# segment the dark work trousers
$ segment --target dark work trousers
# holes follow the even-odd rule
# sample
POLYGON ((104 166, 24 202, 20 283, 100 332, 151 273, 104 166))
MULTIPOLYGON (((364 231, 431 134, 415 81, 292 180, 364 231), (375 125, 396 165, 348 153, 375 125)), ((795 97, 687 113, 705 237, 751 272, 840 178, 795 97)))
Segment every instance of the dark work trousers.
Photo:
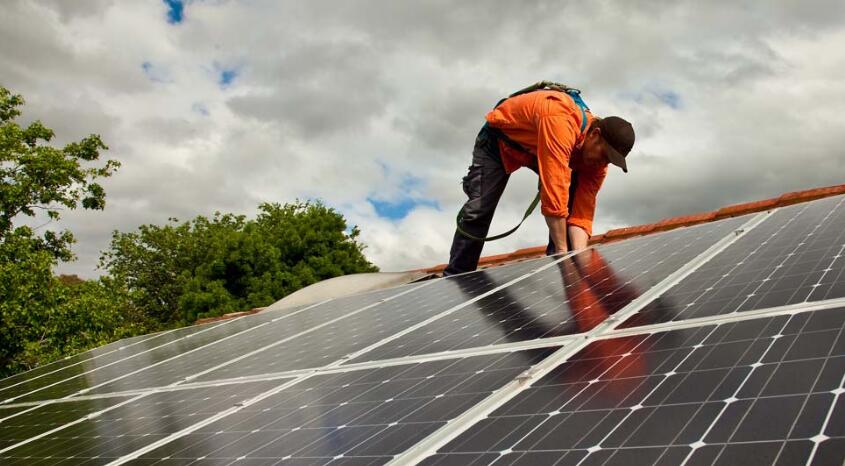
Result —
MULTIPOLYGON (((486 237, 497 205, 506 186, 509 176, 505 171, 501 158, 496 134, 485 126, 478 134, 473 151, 473 158, 467 174, 463 179, 463 189, 469 200, 462 206, 462 229, 477 237, 486 237)), ((456 230, 450 252, 449 263, 442 275, 447 276, 476 270, 484 242, 468 238, 456 230)), ((556 248, 550 235, 546 254, 552 255, 556 248)))
MULTIPOLYGON (((469 200, 462 206, 462 229, 477 237, 486 237, 497 205, 509 179, 509 175, 505 171, 499 151, 498 139, 494 133, 485 126, 480 131, 475 142, 472 161, 467 174, 463 179, 463 189, 469 200)), ((466 237, 456 230, 450 252, 449 264, 444 271, 444 275, 452 275, 476 270, 484 242, 471 239, 466 237)))

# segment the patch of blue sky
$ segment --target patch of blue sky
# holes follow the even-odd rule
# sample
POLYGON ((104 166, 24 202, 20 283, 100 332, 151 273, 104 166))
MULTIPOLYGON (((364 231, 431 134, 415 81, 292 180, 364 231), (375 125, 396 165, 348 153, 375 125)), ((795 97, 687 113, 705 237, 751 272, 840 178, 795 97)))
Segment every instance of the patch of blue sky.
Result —
POLYGON ((670 90, 656 90, 652 92, 658 99, 671 108, 678 110, 681 106, 681 98, 679 94, 674 91, 670 90))
POLYGON ((419 206, 430 207, 440 210, 439 204, 433 200, 405 198, 397 200, 381 200, 368 197, 367 200, 373 207, 379 217, 394 221, 403 219, 419 206))
POLYGON ((625 99, 632 100, 637 103, 641 104, 651 102, 653 103, 655 99, 659 102, 675 110, 680 110, 683 106, 683 99, 679 93, 663 85, 652 83, 637 91, 624 92, 619 96, 625 99))
POLYGON ((167 21, 171 24, 177 24, 181 23, 184 19, 184 11, 185 5, 183 0, 163 0, 168 9, 167 12, 167 21))
POLYGON ((424 184, 423 179, 413 175, 407 174, 400 177, 400 189, 404 192, 419 190, 424 184))
POLYGON ((223 69, 219 71, 219 76, 218 83, 221 88, 225 88, 232 84, 238 75, 238 71, 233 68, 231 69, 223 69))
POLYGON ((225 89, 233 85, 233 84, 240 75, 241 69, 241 65, 226 64, 225 65, 215 60, 206 70, 215 80, 220 89, 225 89))
POLYGON ((378 195, 368 196, 367 200, 372 206, 379 217, 394 221, 403 219, 415 209, 419 207, 428 207, 440 210, 439 204, 434 200, 425 198, 422 192, 426 182, 420 177, 407 173, 398 173, 388 162, 376 158, 375 163, 382 169, 384 179, 391 189, 378 195))
POLYGON ((163 83, 171 82, 168 76, 166 71, 161 67, 155 65, 148 61, 144 61, 141 65, 142 70, 147 77, 149 79, 154 82, 163 83))

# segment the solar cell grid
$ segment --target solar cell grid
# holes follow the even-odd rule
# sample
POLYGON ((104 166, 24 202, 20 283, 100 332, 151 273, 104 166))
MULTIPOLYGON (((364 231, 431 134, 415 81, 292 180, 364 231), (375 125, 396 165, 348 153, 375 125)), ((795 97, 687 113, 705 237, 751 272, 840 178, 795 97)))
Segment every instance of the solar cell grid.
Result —
MULTIPOLYGON (((236 404, 281 384, 284 381, 271 381, 153 393, 107 411, 92 419, 87 419, 0 454, 0 461, 4 464, 35 464, 39 462, 52 464, 64 461, 70 464, 104 464, 229 408, 236 404)), ((69 420, 83 413, 79 408, 81 401, 57 403, 44 408, 50 411, 51 419, 69 420)), ((44 421, 44 417, 32 416, 30 426, 22 425, 19 429, 37 429, 44 421)))
MULTIPOLYGON (((226 338, 231 338, 280 316, 272 314, 258 314, 238 319, 210 328, 206 331, 194 333, 165 344, 154 346, 147 351, 140 352, 125 358, 100 365, 99 359, 87 360, 82 365, 83 372, 69 377, 63 377, 63 373, 58 373, 32 381, 38 386, 34 390, 24 391, 31 388, 31 384, 25 384, 11 388, 9 395, 15 394, 14 402, 26 402, 60 398, 72 395, 110 381, 119 379, 124 380, 138 372, 142 372, 165 361, 182 357, 202 351, 226 338)), ((133 387, 131 383, 123 385, 124 389, 143 388, 142 386, 133 387)))
POLYGON ((620 242, 586 251, 546 269, 402 337, 398 340, 363 354, 351 362, 369 361, 574 334, 587 331, 623 307, 747 221, 747 216, 620 242))
POLYGON ((267 464, 282 460, 307 464, 383 463, 435 430, 549 354, 550 350, 535 350, 443 361, 436 361, 315 376, 229 416, 141 456, 139 463, 150 463, 162 458, 172 462, 186 462, 200 458, 211 463, 226 463, 239 458, 267 464))
POLYGON ((539 267, 550 264, 554 259, 544 258, 539 260, 521 262, 512 266, 452 277, 431 283, 425 287, 326 326, 320 330, 277 345, 236 364, 230 365, 201 376, 196 380, 215 380, 318 367, 335 362, 349 354, 367 347, 475 297, 490 291, 539 267))
POLYGON ((324 304, 309 308, 274 311, 241 318, 222 329, 216 328, 202 334, 183 339, 87 374, 84 378, 76 377, 39 390, 29 395, 20 397, 15 401, 30 401, 63 397, 79 393, 108 393, 169 385, 180 381, 187 376, 232 359, 261 345, 271 343, 310 329, 328 319, 344 317, 357 308, 379 301, 397 293, 396 289, 378 291, 334 300, 324 304))
POLYGON ((636 326, 641 322, 672 321, 758 309, 845 296, 845 200, 845 196, 838 196, 779 209, 770 217, 665 294, 663 299, 648 306, 619 328, 636 326))
POLYGON ((348 320, 360 309, 414 288, 404 286, 400 292, 395 289, 382 290, 333 300, 291 315, 281 313, 268 315, 278 320, 268 322, 260 327, 253 325, 230 338, 214 341, 200 351, 196 351, 190 354, 182 353, 177 357, 169 358, 154 366, 148 366, 130 378, 119 379, 95 388, 91 393, 109 393, 134 389, 161 386, 179 382, 186 377, 225 363, 251 351, 277 344, 287 338, 293 338, 304 332, 317 331, 319 326, 334 319, 348 320))
MULTIPOLYGON (((19 415, 3 420, 0 424, 0 450, 68 423, 127 400, 126 396, 109 398, 73 401, 50 404, 30 408, 22 407, 14 409, 19 415)), ((6 417, 4 411, 0 409, 0 417, 6 417)))
POLYGON ((582 464, 841 464, 845 457, 845 407, 841 396, 845 371, 845 314, 839 309, 774 317, 596 341, 444 447, 422 464, 582 464))
POLYGON ((118 341, 97 349, 82 353, 69 358, 22 373, 4 380, 5 385, 0 390, 0 399, 14 398, 75 377, 79 377, 91 371, 100 370, 107 366, 116 364, 121 361, 128 360, 140 354, 168 346, 178 340, 191 337, 196 334, 206 332, 221 325, 233 323, 229 321, 182 328, 166 332, 160 332, 155 334, 118 341))

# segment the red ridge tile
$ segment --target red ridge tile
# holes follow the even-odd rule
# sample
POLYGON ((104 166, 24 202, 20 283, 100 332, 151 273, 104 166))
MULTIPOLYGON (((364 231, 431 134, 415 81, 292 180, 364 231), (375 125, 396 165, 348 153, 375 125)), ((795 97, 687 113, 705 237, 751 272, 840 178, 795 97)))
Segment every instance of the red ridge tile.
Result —
POLYGON ((767 210, 776 207, 779 201, 776 199, 770 199, 733 205, 724 207, 715 212, 715 219, 720 219, 742 215, 767 210))
POLYGON ((662 231, 666 231, 681 227, 689 226, 712 221, 716 218, 716 212, 705 212, 697 214, 678 216, 662 220, 655 224, 655 232, 662 231))

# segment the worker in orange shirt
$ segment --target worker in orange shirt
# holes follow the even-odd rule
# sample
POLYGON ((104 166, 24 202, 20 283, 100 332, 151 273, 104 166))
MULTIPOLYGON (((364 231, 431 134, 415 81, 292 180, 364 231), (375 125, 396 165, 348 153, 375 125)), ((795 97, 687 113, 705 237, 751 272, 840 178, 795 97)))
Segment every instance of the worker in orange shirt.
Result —
POLYGON ((486 236, 496 207, 511 173, 521 167, 527 167, 539 174, 541 210, 549 229, 548 255, 585 248, 591 234, 597 194, 606 176, 608 164, 614 164, 627 173, 626 158, 634 143, 635 135, 631 124, 618 116, 600 118, 592 115, 576 91, 538 82, 538 89, 516 94, 500 102, 486 117, 486 123, 476 138, 472 161, 462 186, 468 198, 461 211, 459 228, 454 234, 449 263, 443 275, 451 275, 476 270, 484 242, 477 240, 486 236))

